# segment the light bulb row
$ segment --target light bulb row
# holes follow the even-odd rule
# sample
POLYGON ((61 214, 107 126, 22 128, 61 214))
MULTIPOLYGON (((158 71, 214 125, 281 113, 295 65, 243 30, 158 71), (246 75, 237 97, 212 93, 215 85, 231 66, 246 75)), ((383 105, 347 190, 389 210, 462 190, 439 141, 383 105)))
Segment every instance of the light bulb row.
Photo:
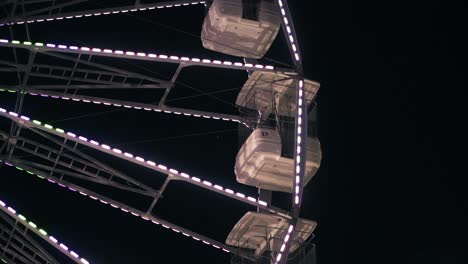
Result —
MULTIPOLYGON (((300 153, 306 150, 301 150, 302 134, 303 130, 304 114, 302 109, 304 102, 304 82, 301 78, 299 81, 297 108, 298 113, 296 139, 296 156, 295 181, 293 193, 294 197, 294 207, 300 208, 300 201, 302 197, 302 193, 300 174, 301 170, 300 166, 301 160, 300 153)), ((300 63, 301 57, 300 59, 297 43, 288 19, 287 16, 286 10, 284 6, 283 0, 277 0, 280 10, 281 14, 286 30, 288 38, 288 42, 293 52, 295 61, 300 63)), ((280 261, 284 253, 286 247, 289 240, 290 235, 294 228, 294 225, 290 225, 288 231, 288 232, 283 241, 280 251, 276 257, 275 264, 280 261)), ((305 162, 305 160, 301 161, 305 162)))
POLYGON ((299 62, 300 60, 299 52, 298 51, 297 42, 294 37, 290 24, 290 23, 287 17, 285 8, 284 7, 283 0, 278 0, 278 4, 280 8, 281 15, 284 22, 288 37, 288 40, 287 40, 292 50, 294 55, 294 59, 299 62))
POLYGON ((77 193, 83 196, 87 197, 116 209, 119 209, 124 212, 142 219, 147 221, 151 221, 153 224, 160 225, 165 228, 171 230, 175 232, 191 238, 204 244, 209 245, 217 249, 221 249, 225 252, 230 252, 230 250, 221 246, 216 245, 196 236, 184 232, 176 228, 170 227, 156 220, 149 216, 136 211, 130 208, 122 206, 114 202, 105 199, 96 194, 91 194, 87 191, 75 186, 71 186, 67 183, 60 181, 56 181, 45 176, 42 176, 33 172, 14 165, 7 162, 4 162, 6 165, 14 167, 19 170, 27 173, 31 175, 34 175, 41 179, 47 179, 48 182, 55 184, 70 191, 77 193))
POLYGON ((45 48, 50 50, 59 51, 64 51, 84 53, 94 55, 118 55, 119 57, 130 58, 135 58, 156 59, 160 61, 175 63, 189 63, 199 65, 209 65, 213 66, 217 65, 222 66, 226 66, 231 68, 249 70, 264 70, 273 71, 275 68, 271 65, 256 64, 248 63, 216 60, 195 58, 191 58, 182 56, 159 54, 139 52, 107 49, 83 47, 62 45, 58 45, 50 43, 46 43, 26 41, 20 42, 22 41, 14 40, 0 39, 0 43, 11 44, 16 46, 25 47, 45 48))
POLYGON ((67 254, 68 255, 75 259, 84 264, 89 264, 89 262, 85 259, 80 257, 79 255, 64 244, 59 242, 55 237, 51 236, 49 236, 47 232, 44 230, 40 228, 34 223, 32 221, 28 221, 25 216, 19 214, 16 210, 11 207, 7 206, 6 203, 0 200, 0 209, 8 213, 12 216, 18 221, 19 221, 30 229, 37 231, 36 233, 40 234, 43 238, 56 245, 66 252, 67 254))
POLYGON ((43 22, 48 22, 56 20, 65 20, 86 17, 98 16, 124 13, 141 11, 152 10, 166 8, 186 6, 192 5, 203 4, 206 2, 204 1, 196 1, 196 2, 176 4, 166 5, 157 4, 152 5, 148 4, 143 7, 134 8, 128 9, 123 9, 110 11, 96 12, 84 13, 76 15, 62 16, 58 16, 46 18, 40 18, 22 21, 18 21, 9 23, 0 24, 0 28, 2 26, 8 25, 27 24, 43 22))
POLYGON ((294 228, 294 225, 289 225, 287 233, 283 241, 282 245, 280 249, 280 251, 277 255, 276 259, 275 260, 275 264, 277 264, 281 259, 283 255, 287 245, 287 243, 289 240, 292 232, 294 228))

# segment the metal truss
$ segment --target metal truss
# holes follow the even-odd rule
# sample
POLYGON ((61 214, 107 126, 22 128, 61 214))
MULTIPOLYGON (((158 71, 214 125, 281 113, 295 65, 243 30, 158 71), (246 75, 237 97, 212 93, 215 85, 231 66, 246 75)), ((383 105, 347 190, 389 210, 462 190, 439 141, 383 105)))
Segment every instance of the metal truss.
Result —
POLYGON ((26 217, 20 214, 14 209, 0 199, 0 257, 2 261, 6 263, 35 264, 55 264, 60 262, 39 244, 36 240, 40 238, 67 256, 72 262, 83 264, 90 264, 87 260, 81 257, 75 252, 42 229, 38 227, 35 223, 26 219, 26 217))
POLYGON ((34 175, 72 191, 81 194, 142 218, 171 229, 176 232, 181 232, 186 235, 216 248, 222 249, 227 252, 234 252, 236 249, 202 235, 160 219, 153 215, 154 208, 162 194, 173 180, 179 180, 225 196, 286 218, 290 218, 287 212, 258 199, 184 173, 166 166, 123 151, 87 138, 42 123, 0 108, 0 116, 8 118, 15 123, 19 131, 28 131, 29 137, 21 136, 19 132, 14 138, 8 133, 0 131, 1 154, 0 158, 6 165, 13 166, 26 173, 34 175), (84 153, 83 149, 93 149, 128 161, 150 169, 159 176, 164 177, 164 182, 159 189, 152 188, 132 177, 120 172, 96 158, 84 153), (82 182, 106 186, 148 197, 149 201, 147 208, 143 210, 138 209, 121 201, 117 201, 107 197, 97 191, 93 191, 82 182), (34 137, 39 139, 29 139, 34 137))
POLYGON ((9 263, 32 263, 36 264, 47 263, 45 264, 54 263, 60 263, 52 256, 35 241, 32 238, 28 233, 28 229, 22 229, 18 221, 12 219, 4 212, 0 211, 0 257, 9 263))
MULTIPOLYGON (((168 113, 181 114, 188 116, 217 119, 241 123, 248 126, 253 120, 244 120, 238 116, 188 109, 169 107, 165 103, 169 93, 173 90, 179 76, 183 69, 196 66, 221 68, 228 69, 278 72, 292 76, 297 75, 293 70, 285 68, 278 68, 271 65, 254 64, 245 62, 236 62, 184 57, 169 55, 105 49, 59 45, 47 43, 34 43, 27 41, 21 42, 13 40, 0 39, 0 47, 11 48, 28 52, 28 64, 19 64, 17 56, 13 56, 10 60, 0 59, 0 72, 12 75, 11 79, 15 79, 14 73, 18 76, 15 84, 3 84, 0 88, 15 91, 22 92, 18 97, 22 97, 26 94, 38 94, 54 98, 71 99, 75 101, 88 102, 138 109, 142 109, 168 113), (168 81, 118 68, 94 60, 102 57, 111 58, 130 59, 140 61, 152 61, 158 63, 166 63, 177 64, 177 70, 168 81), (163 89, 164 93, 156 105, 79 95, 78 91, 83 89, 92 89, 96 90, 111 89, 163 89), (54 59, 55 65, 50 63, 49 58, 54 59), (39 84, 35 78, 40 78, 39 84)), ((18 113, 21 109, 15 109, 18 113)))

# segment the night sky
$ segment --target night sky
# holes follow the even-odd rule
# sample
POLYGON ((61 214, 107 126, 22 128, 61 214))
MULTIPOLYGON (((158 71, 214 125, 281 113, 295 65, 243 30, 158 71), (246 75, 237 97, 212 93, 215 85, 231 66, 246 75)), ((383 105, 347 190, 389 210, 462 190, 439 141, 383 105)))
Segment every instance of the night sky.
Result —
MULTIPOLYGON (((315 233, 319 263, 440 263, 457 264, 466 263, 466 226, 461 229, 464 202, 457 187, 453 187, 454 180, 467 174, 454 168, 456 163, 466 161, 467 155, 454 157, 451 147, 463 148, 467 141, 452 142, 459 131, 454 124, 463 120, 456 118, 454 113, 462 113, 461 104, 451 103, 459 90, 466 87, 466 77, 459 74, 462 63, 455 49, 466 46, 462 39, 459 27, 466 24, 466 10, 427 2, 421 5, 385 4, 366 4, 347 1, 289 1, 302 53, 305 77, 322 83, 317 100, 319 108, 319 136, 322 145, 323 159, 320 170, 306 188, 301 216, 319 222, 315 233), (465 11, 465 18, 460 19, 454 14, 456 9, 465 11)), ((33 177, 4 165, 0 170, 0 198, 50 232, 93 263, 228 263, 231 256, 208 246, 33 177)), ((234 160, 239 148, 237 124, 131 110, 69 102, 26 96, 22 114, 118 147, 122 149, 255 196, 256 189, 236 183, 234 172, 234 160)), ((225 55, 202 49, 199 36, 204 15, 201 5, 120 15, 104 16, 30 25, 31 40, 40 42, 172 54, 191 57, 231 58, 225 55)), ((172 222, 223 242, 233 226, 247 211, 256 209, 184 183, 171 183, 154 214, 172 222)), ((168 105, 225 113, 236 114, 235 99, 247 77, 245 72, 192 67, 184 70, 179 83, 168 98, 168 105), (229 88, 233 90, 208 96, 192 96, 229 88)), ((165 78, 174 67, 162 67, 155 63, 122 60, 114 65, 165 78)), ((162 178, 140 167, 123 164, 103 154, 95 155, 131 175, 153 179, 156 186, 162 178)), ((110 91, 105 96, 153 103, 158 91, 110 91)), ((287 48, 281 31, 267 57, 290 65, 287 48)), ((0 107, 13 110, 15 94, 0 93, 0 107)), ((290 201, 282 196, 275 199, 277 205, 289 210, 290 201)), ((16 39, 26 40, 23 26, 15 26, 16 39)), ((10 39, 7 28, 0 28, 0 38, 10 39)), ((93 1, 91 8, 105 7, 106 1, 93 1)), ((0 53, 11 51, 0 47, 0 53)))

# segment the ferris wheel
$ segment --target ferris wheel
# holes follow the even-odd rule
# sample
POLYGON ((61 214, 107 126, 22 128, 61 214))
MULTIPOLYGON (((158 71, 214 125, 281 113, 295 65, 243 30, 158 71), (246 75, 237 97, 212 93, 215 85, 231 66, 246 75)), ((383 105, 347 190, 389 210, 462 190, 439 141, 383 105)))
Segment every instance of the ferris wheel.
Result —
MULTIPOLYGON (((305 263, 313 250, 312 238, 317 222, 300 218, 303 190, 319 169, 322 156, 316 129, 316 105, 315 100, 320 84, 303 77, 302 61, 292 18, 285 0, 148 1, 116 1, 108 6, 94 6, 87 0, 7 0, 2 3, 3 17, 0 21, 0 73, 2 79, 0 94, 15 95, 12 109, 0 104, 0 166, 12 167, 62 188, 153 224, 199 242, 200 246, 208 246, 222 253, 231 255, 231 263, 305 263), (103 141, 107 135, 98 135, 94 138, 36 119, 33 113, 23 112, 25 97, 40 97, 46 100, 111 109, 123 109, 154 115, 155 120, 161 115, 165 115, 238 124, 239 134, 244 135, 236 157, 232 162, 237 183, 241 186, 249 186, 257 190, 257 194, 245 194, 231 187, 193 175, 183 169, 145 157, 137 152, 120 148, 118 142, 103 141), (30 39, 30 26, 66 20, 73 24, 97 16, 114 16, 144 12, 159 12, 169 8, 203 8, 205 12, 200 38, 203 48, 216 54, 215 58, 175 55, 155 50, 151 52, 114 47, 119 45, 93 47, 70 43, 57 43, 54 39, 38 40, 30 39), (196 189, 201 189, 252 207, 237 221, 223 243, 159 217, 154 211, 167 189, 171 188, 171 182, 181 182, 196 189), (182 73, 190 68, 197 69, 207 68, 241 72, 246 79, 234 103, 239 114, 224 113, 168 105, 168 99, 182 73), (123 68, 122 60, 174 68, 168 79, 137 71, 133 66, 123 68), (287 45, 291 63, 285 65, 269 59, 265 55, 276 39, 283 37, 287 45), (157 101, 151 103, 115 97, 112 93, 119 90, 137 92, 156 89, 159 93, 157 101), (109 163, 109 158, 140 170, 145 170, 162 181, 157 187, 109 163), (291 206, 287 210, 273 205, 272 193, 283 193, 289 195, 291 206), (145 197, 149 202, 144 209, 133 205, 129 196, 121 193, 145 197)), ((43 247, 44 241, 67 257, 71 262, 84 264, 93 263, 92 256, 83 256, 30 219, 38 219, 15 207, 16 202, 0 195, 0 258, 3 263, 61 263, 54 254, 43 247)))

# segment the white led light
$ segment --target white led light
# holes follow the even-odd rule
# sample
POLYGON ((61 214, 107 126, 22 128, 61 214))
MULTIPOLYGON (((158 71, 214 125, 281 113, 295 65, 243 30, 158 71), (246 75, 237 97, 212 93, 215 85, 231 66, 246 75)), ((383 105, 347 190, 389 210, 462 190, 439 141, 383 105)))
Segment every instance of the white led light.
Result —
POLYGON ((146 161, 147 164, 151 166, 155 166, 157 164, 155 162, 151 161, 146 161))
POLYGON ((243 198, 245 198, 245 195, 241 193, 236 193, 236 196, 243 198))
POLYGON ((120 154, 122 153, 122 151, 118 149, 115 148, 111 150, 114 152, 120 154))
POLYGON ((60 242, 60 247, 65 250, 68 251, 68 247, 65 245, 61 243, 60 242))
POLYGON ((204 184, 211 187, 212 185, 212 183, 207 181, 203 181, 203 185, 204 184))
POLYGON ((200 182, 202 180, 196 177, 192 177, 191 179, 196 182, 200 182))
POLYGON ((280 261, 280 260, 282 256, 282 255, 280 252, 277 256, 276 260, 277 262, 280 261))

